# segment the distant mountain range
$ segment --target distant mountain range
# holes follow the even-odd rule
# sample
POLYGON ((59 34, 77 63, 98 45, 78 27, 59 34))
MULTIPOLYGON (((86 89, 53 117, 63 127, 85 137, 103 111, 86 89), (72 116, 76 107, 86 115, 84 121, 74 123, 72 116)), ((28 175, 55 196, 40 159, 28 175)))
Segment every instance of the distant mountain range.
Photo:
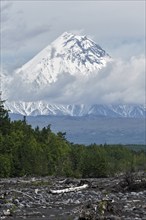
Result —
MULTIPOLYGON (((64 116, 43 115, 39 116, 27 116, 26 119, 27 123, 32 125, 34 128, 38 126, 41 128, 51 125, 51 130, 56 133, 61 131, 62 132, 66 132, 66 137, 69 141, 80 144, 84 144, 89 145, 94 143, 101 144, 145 144, 146 146, 146 126, 144 118, 135 118, 123 117, 125 118, 120 117, 116 118, 117 117, 101 117, 90 115, 79 117, 81 116, 64 116)), ((11 120, 22 120, 23 116, 19 114, 10 114, 11 120)))
POLYGON ((83 116, 92 115, 96 116, 113 117, 119 117, 142 118, 146 117, 146 108, 142 105, 82 105, 56 105, 52 104, 52 105, 46 102, 41 101, 37 102, 25 102, 20 101, 16 102, 6 102, 5 104, 7 109, 9 109, 11 113, 15 113, 23 115, 32 116, 43 115, 64 116, 83 116))

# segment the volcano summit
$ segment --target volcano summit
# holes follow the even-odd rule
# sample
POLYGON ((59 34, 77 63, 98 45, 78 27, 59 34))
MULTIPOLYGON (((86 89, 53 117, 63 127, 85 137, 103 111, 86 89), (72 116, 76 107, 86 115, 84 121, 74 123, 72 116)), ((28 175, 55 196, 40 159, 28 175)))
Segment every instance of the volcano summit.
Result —
POLYGON ((44 49, 27 63, 17 70, 17 74, 21 76, 25 82, 29 83, 33 83, 37 87, 43 86, 57 81, 58 77, 61 73, 68 73, 75 76, 88 76, 93 72, 101 69, 106 66, 106 63, 111 59, 109 55, 98 45, 93 41, 85 36, 79 36, 71 33, 65 32, 48 46, 44 49))

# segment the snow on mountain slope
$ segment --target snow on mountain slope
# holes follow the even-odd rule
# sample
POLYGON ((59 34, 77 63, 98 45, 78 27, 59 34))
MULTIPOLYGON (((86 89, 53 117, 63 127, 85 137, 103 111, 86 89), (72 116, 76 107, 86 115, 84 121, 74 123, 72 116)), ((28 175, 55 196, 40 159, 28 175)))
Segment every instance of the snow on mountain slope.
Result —
POLYGON ((7 71, 1 68, 0 69, 0 91, 2 91, 2 97, 3 99, 7 99, 9 92, 9 88, 13 79, 12 76, 8 75, 7 71))
POLYGON ((48 46, 27 63, 17 70, 17 74, 22 77, 23 80, 28 83, 33 83, 33 87, 34 86, 40 87, 56 81, 61 73, 66 72, 76 76, 81 75, 87 76, 94 71, 96 71, 106 66, 106 63, 111 60, 110 56, 98 45, 94 42, 85 36, 80 36, 65 32, 48 46))
POLYGON ((6 108, 10 110, 10 113, 15 113, 23 115, 29 115, 33 116, 42 115, 49 115, 60 116, 64 115, 73 116, 78 116, 93 115, 97 116, 116 117, 127 117, 138 118, 142 118, 146 117, 146 108, 142 105, 82 105, 58 105, 50 104, 44 101, 32 102, 23 102, 19 101, 17 102, 6 102, 5 104, 6 108))

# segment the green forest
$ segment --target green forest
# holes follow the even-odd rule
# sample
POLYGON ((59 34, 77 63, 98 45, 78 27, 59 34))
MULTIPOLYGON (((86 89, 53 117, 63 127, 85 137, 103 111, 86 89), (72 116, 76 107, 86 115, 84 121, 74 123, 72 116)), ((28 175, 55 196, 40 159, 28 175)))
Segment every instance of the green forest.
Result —
POLYGON ((136 150, 130 146, 130 148, 120 145, 110 145, 106 144, 102 145, 91 144, 90 146, 87 146, 70 143, 65 137, 65 133, 59 132, 56 134, 51 131, 50 125, 41 129, 39 127, 33 128, 27 123, 27 119, 16 121, 11 121, 8 112, 4 107, 4 101, 0 101, 0 178, 7 177, 26 176, 47 176, 45 175, 63 176, 80 178, 101 177, 108 177, 123 172, 130 172, 142 170, 146 170, 146 150, 137 150, 139 146, 136 146, 136 150))

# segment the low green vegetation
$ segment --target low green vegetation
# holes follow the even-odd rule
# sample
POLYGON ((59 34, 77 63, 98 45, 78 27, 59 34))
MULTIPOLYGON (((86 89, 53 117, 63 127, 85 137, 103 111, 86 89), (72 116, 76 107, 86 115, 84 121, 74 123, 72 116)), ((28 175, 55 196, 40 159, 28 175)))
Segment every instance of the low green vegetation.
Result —
POLYGON ((8 114, 8 111, 4 109, 3 101, 0 101, 0 177, 12 177, 28 175, 38 175, 40 176, 51 175, 77 177, 105 177, 114 175, 118 173, 130 171, 146 170, 146 151, 142 150, 137 151, 137 146, 136 150, 120 145, 100 145, 93 144, 87 147, 83 145, 73 144, 66 140, 65 133, 60 132, 56 134, 51 131, 50 125, 40 130, 38 126, 34 129, 29 125, 27 124, 25 116, 23 121, 11 121, 8 114))

